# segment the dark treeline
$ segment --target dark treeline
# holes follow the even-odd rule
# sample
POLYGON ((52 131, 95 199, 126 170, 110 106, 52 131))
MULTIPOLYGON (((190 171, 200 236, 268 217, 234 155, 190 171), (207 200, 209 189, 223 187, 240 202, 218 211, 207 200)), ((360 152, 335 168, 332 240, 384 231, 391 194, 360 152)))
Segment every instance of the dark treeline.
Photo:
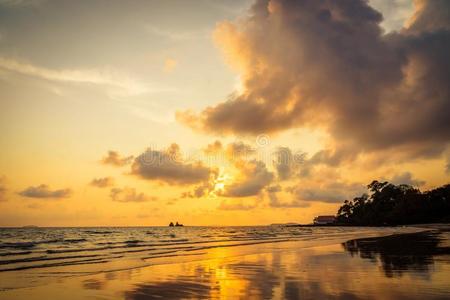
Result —
POLYGON ((418 189, 405 184, 396 185, 386 182, 373 181, 368 187, 369 193, 355 198, 350 201, 346 200, 343 205, 339 208, 337 218, 338 223, 350 225, 370 225, 374 226, 383 225, 394 225, 423 223, 444 222, 450 222, 450 184, 428 191, 422 192, 418 189))

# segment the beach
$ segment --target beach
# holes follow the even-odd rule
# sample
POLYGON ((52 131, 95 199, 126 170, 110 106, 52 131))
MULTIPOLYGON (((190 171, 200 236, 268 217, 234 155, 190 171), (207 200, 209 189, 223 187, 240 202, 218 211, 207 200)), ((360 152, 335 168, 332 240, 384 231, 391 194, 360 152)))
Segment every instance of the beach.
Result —
POLYGON ((336 228, 321 229, 335 232, 324 237, 308 238, 274 242, 263 240, 257 243, 211 247, 203 247, 189 253, 156 257, 146 261, 146 266, 132 265, 128 266, 119 259, 110 261, 108 266, 101 263, 90 265, 83 264, 53 267, 46 267, 0 272, 1 286, 0 299, 187 299, 398 299, 444 299, 450 297, 449 281, 450 269, 450 235, 447 226, 385 228, 361 229, 336 234, 336 228))

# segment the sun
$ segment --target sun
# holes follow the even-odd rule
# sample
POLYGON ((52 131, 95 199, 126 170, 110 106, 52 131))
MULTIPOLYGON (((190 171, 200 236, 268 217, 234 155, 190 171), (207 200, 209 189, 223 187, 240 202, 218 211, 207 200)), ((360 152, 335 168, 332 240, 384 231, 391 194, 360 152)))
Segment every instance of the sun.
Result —
POLYGON ((214 191, 223 191, 225 186, 226 185, 222 182, 217 182, 216 184, 215 182, 214 191))
POLYGON ((211 194, 216 195, 222 193, 225 189, 226 185, 233 181, 233 176, 229 173, 224 170, 224 168, 220 168, 218 177, 216 179, 214 182, 214 187, 212 191, 211 190, 211 194))

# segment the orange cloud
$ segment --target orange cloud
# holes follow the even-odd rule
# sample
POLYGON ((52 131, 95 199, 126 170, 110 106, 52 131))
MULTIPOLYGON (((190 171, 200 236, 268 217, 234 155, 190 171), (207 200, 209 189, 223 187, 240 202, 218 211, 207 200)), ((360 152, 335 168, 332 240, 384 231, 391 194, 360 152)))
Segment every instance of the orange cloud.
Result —
POLYGON ((227 60, 240 74, 244 88, 242 93, 233 95, 226 101, 207 107, 199 113, 191 111, 177 112, 177 120, 195 129, 216 134, 256 134, 282 131, 299 127, 320 127, 328 132, 339 153, 346 152, 350 158, 361 152, 368 152, 407 146, 412 153, 418 146, 429 149, 420 153, 424 157, 440 155, 450 139, 450 127, 448 123, 448 113, 450 109, 449 75, 448 71, 450 46, 450 22, 444 12, 449 10, 449 1, 423 1, 409 27, 398 33, 384 35, 381 27, 382 15, 365 1, 331 1, 309 0, 302 1, 260 0, 254 4, 249 16, 233 23, 225 22, 218 24, 215 33, 215 40, 222 49, 227 60))
POLYGON ((94 178, 90 183, 90 185, 101 188, 109 187, 114 185, 114 179, 110 177, 104 177, 102 178, 94 178))
POLYGON ((128 164, 133 160, 133 156, 123 157, 117 152, 115 151, 109 150, 107 156, 103 157, 100 163, 107 164, 119 167, 124 166, 128 164))
POLYGON ((202 162, 187 162, 183 160, 178 144, 172 144, 169 148, 164 151, 160 151, 149 149, 137 157, 134 161, 131 168, 132 169, 131 173, 145 179, 159 181, 171 184, 194 184, 202 182, 208 182, 216 172, 214 169, 204 166, 202 162))
POLYGON ((236 178, 231 183, 224 185, 224 190, 220 195, 227 197, 246 197, 259 195, 261 191, 273 181, 274 177, 273 173, 269 171, 264 163, 260 161, 254 160, 247 161, 242 160, 235 162, 235 167, 240 171, 236 178))
POLYGON ((35 186, 31 186, 19 192, 18 194, 24 197, 33 198, 65 198, 69 197, 72 193, 72 192, 69 188, 55 190, 51 190, 49 186, 45 184, 40 184, 42 185, 35 186))
POLYGON ((133 188, 125 187, 123 188, 115 188, 111 189, 110 196, 113 201, 120 202, 140 202, 153 201, 159 199, 156 197, 152 197, 148 196, 143 193, 139 193, 133 188))

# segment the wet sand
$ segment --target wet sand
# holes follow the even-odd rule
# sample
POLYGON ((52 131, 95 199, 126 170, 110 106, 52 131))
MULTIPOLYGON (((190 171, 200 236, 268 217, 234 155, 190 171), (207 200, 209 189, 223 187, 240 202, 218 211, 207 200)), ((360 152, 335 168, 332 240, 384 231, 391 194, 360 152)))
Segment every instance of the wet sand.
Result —
POLYGON ((292 242, 212 249, 198 260, 184 262, 175 257, 160 264, 151 266, 120 271, 106 272, 84 276, 69 276, 32 287, 0 291, 0 299, 158 299, 450 299, 450 232, 447 225, 442 228, 407 234, 365 238, 311 247, 303 245, 299 248, 299 242, 292 242))

